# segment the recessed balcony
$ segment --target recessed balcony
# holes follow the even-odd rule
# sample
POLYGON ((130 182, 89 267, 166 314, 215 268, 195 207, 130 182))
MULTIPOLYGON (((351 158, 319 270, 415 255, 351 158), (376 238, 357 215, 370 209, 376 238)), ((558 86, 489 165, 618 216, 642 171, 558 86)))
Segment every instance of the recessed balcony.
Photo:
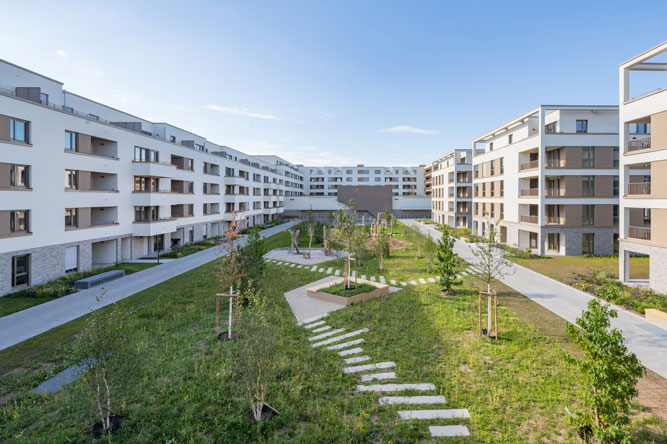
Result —
POLYGON ((627 236, 628 238, 644 240, 651 240, 651 227, 629 226, 627 228, 627 236))
POLYGON ((651 136, 648 136, 640 138, 634 139, 628 141, 628 147, 627 151, 632 152, 641 150, 650 149, 651 147, 651 136))
POLYGON ((627 195, 651 195, 651 182, 637 182, 635 183, 628 183, 628 190, 627 195))

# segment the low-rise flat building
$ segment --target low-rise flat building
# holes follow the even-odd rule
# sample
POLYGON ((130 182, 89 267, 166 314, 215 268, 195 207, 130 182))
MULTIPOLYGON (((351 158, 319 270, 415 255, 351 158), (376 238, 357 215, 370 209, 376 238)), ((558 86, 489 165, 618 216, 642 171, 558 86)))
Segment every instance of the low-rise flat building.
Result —
POLYGON ((619 218, 618 137, 618 106, 552 106, 542 105, 496 128, 473 141, 473 233, 484 236, 490 228, 496 228, 500 242, 539 254, 566 255, 612 255, 616 250, 619 218))
POLYGON ((649 255, 649 286, 658 292, 667 293, 667 84, 664 76, 667 71, 667 41, 621 64, 619 68, 620 85, 619 104, 619 117, 620 127, 619 142, 621 149, 620 170, 622 195, 620 201, 620 216, 619 277, 624 282, 629 282, 634 278, 629 259, 632 254, 649 255), (652 77, 657 81, 652 83, 646 79, 647 74, 662 73, 661 78, 652 77))
POLYGON ((455 228, 470 228, 472 224, 472 208, 473 204, 472 185, 472 151, 468 149, 457 149, 436 160, 432 163, 432 221, 455 228))
POLYGON ((303 174, 305 183, 304 195, 313 196, 336 196, 340 186, 391 186, 394 196, 425 196, 425 170, 424 165, 416 166, 371 166, 359 165, 346 167, 334 166, 317 167, 298 165, 298 169, 303 174))

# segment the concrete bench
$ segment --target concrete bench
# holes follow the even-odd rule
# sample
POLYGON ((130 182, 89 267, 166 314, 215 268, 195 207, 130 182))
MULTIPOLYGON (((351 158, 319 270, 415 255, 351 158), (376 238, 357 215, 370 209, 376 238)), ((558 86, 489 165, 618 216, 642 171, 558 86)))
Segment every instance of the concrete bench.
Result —
POLYGON ((87 289, 100 284, 122 277, 126 274, 124 270, 112 270, 107 272, 106 272, 95 275, 82 279, 75 281, 74 284, 75 288, 80 289, 87 289))
POLYGON ((645 317, 648 321, 661 326, 667 328, 667 313, 661 311, 656 309, 645 309, 645 317))

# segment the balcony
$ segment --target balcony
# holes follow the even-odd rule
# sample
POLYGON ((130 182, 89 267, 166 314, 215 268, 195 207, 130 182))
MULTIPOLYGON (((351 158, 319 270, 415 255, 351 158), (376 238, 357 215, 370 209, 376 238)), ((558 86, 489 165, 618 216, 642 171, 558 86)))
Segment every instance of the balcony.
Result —
POLYGON ((636 183, 628 183, 628 190, 627 195, 651 195, 651 182, 638 182, 636 183))
POLYGON ((174 165, 165 163, 145 161, 140 161, 132 160, 132 174, 136 176, 157 177, 170 177, 176 172, 174 165))
POLYGON ((566 166, 566 161, 563 159, 547 159, 546 162, 545 167, 548 168, 565 168, 566 166))
POLYGON ((628 141, 628 152, 643 150, 651 148, 651 136, 641 138, 628 141))
POLYGON ((628 238, 644 240, 651 240, 651 228, 649 227, 627 226, 627 234, 628 238))
POLYGON ((537 224, 538 224, 539 220, 539 216, 535 215, 521 215, 520 218, 520 222, 524 223, 537 224))
POLYGON ((546 224, 551 225, 564 225, 565 223, 565 217, 559 216, 547 216, 546 220, 546 224))
POLYGON ((521 189, 520 192, 520 197, 537 197, 539 194, 539 189, 537 188, 530 188, 526 189, 521 189))
POLYGON ((547 188, 545 192, 545 196, 548 197, 564 197, 566 192, 564 188, 547 188))
POLYGON ((539 168, 539 160, 532 160, 534 161, 525 162, 520 164, 520 166, 519 171, 523 171, 535 169, 539 168))

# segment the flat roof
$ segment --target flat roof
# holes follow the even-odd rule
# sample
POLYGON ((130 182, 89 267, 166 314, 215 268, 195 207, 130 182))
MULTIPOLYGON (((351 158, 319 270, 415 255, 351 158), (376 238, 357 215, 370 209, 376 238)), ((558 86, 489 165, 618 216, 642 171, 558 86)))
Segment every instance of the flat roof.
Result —
POLYGON ((667 49, 667 41, 663 41, 663 42, 658 44, 651 48, 650 48, 643 52, 619 64, 619 67, 623 66, 635 60, 640 58, 649 53, 663 46, 665 46, 666 51, 667 49))
POLYGON ((50 81, 63 85, 64 83, 46 76, 21 66, 15 64, 3 59, 0 59, 0 62, 7 64, 25 71, 43 78, 50 81))

